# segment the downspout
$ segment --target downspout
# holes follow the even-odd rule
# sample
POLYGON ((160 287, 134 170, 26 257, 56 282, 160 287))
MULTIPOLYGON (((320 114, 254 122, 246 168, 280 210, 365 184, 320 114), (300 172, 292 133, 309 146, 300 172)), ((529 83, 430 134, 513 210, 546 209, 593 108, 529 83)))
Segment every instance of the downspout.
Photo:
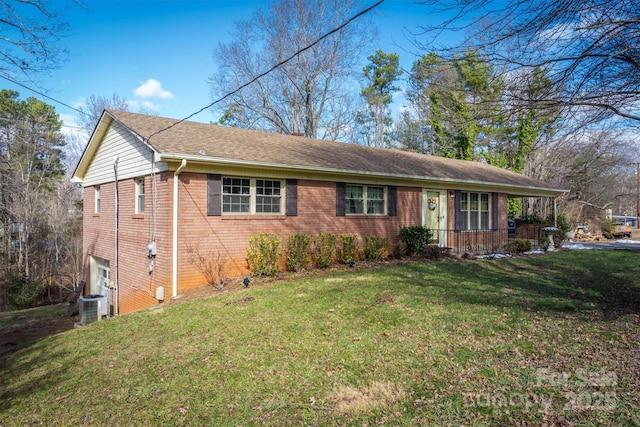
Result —
POLYGON ((182 159, 181 163, 174 173, 173 188, 173 231, 172 278, 172 296, 175 297, 178 295, 178 230, 178 201, 179 175, 186 165, 188 160, 182 159))
POLYGON ((115 279, 114 284, 116 296, 115 307, 115 315, 119 315, 119 203, 118 180, 118 169, 119 157, 115 157, 113 166, 114 168, 115 197, 115 279))

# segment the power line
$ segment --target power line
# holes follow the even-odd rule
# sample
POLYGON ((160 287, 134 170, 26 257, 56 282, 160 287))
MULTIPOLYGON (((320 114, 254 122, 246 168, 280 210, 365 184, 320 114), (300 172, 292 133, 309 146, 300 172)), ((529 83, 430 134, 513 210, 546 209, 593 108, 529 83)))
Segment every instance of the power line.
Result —
POLYGON ((342 29, 361 16, 367 13, 385 1, 383 0, 378 0, 376 3, 353 16, 339 26, 322 35, 312 43, 301 49, 264 72, 255 77, 246 83, 243 84, 236 89, 228 93, 186 117, 172 124, 153 133, 147 138, 147 142, 154 136, 170 129, 200 113, 229 97, 237 93, 241 90, 290 61, 297 56, 311 48, 326 38, 342 29))
MULTIPOLYGON (((268 74, 319 43, 326 38, 339 31, 361 16, 367 13, 385 1, 379 0, 376 3, 353 16, 339 26, 322 35, 312 43, 301 49, 264 72, 255 77, 237 88, 175 123, 159 130, 151 134, 147 139, 148 142, 151 137, 166 131, 202 112, 216 104, 237 93, 241 90, 268 74)), ((94 116, 84 111, 82 111, 63 102, 25 85, 0 73, 0 76, 6 80, 52 101, 93 119, 95 119, 94 116)))
POLYGON ((81 114, 85 115, 89 117, 94 118, 92 115, 80 110, 65 103, 43 93, 27 86, 0 73, 0 77, 14 84, 24 88, 37 94, 59 104, 71 109, 81 114))

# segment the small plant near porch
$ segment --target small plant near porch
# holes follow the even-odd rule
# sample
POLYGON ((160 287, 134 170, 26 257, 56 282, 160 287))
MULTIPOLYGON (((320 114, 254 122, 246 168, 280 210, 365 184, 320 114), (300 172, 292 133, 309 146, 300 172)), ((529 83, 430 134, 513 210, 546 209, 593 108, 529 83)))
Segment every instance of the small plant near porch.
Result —
POLYGON ((404 245, 405 252, 408 256, 419 254, 424 254, 424 252, 433 239, 433 231, 427 227, 421 226, 406 226, 401 228, 399 236, 404 245))
POLYGON ((517 239, 511 242, 510 242, 504 246, 507 251, 513 254, 516 253, 523 253, 532 250, 532 242, 527 239, 517 239))
POLYGON ((364 251, 364 256, 365 260, 372 261, 378 261, 384 259, 385 254, 390 246, 390 242, 389 238, 381 236, 366 236, 365 239, 364 251))

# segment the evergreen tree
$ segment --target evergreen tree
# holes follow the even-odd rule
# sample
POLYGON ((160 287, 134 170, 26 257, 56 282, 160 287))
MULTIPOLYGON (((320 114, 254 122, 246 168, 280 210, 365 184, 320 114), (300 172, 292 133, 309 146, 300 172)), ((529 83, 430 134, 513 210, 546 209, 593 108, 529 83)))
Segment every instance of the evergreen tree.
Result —
POLYGON ((371 112, 371 116, 375 124, 375 134, 373 145, 377 147, 385 147, 385 142, 386 130, 391 124, 391 117, 389 113, 388 108, 393 99, 392 94, 401 89, 394 84, 402 73, 402 71, 399 66, 399 56, 394 53, 386 53, 378 49, 375 54, 368 56, 370 63, 364 67, 363 72, 364 76, 367 80, 368 84, 361 92, 371 112))

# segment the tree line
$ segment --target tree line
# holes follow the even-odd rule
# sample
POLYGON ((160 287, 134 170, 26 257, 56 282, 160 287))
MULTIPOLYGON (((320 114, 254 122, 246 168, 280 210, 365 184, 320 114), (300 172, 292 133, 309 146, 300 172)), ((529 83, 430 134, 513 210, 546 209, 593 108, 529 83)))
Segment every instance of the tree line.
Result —
POLYGON ((70 182, 64 162, 65 156, 64 149, 66 142, 61 132, 62 122, 52 106, 32 97, 21 100, 17 91, 0 90, 0 284, 0 307, 24 307, 43 299, 59 300, 63 287, 72 288, 79 280, 82 252, 82 209, 79 189, 70 182))

